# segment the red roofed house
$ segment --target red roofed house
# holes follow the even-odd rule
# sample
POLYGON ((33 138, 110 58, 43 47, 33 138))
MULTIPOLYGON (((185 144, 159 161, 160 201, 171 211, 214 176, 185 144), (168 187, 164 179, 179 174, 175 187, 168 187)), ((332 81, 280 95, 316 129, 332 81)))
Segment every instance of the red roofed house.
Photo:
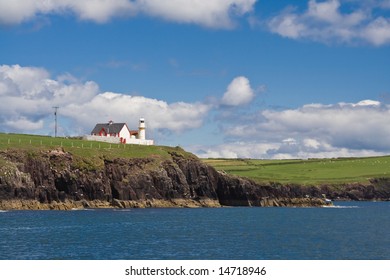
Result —
POLYGON ((113 121, 109 121, 108 123, 98 124, 96 124, 95 128, 92 130, 91 135, 97 136, 114 137, 119 138, 120 142, 122 143, 126 143, 130 138, 130 131, 126 123, 113 123, 113 121))
POLYGON ((112 143, 135 144, 146 145, 154 145, 154 140, 145 140, 145 121, 142 117, 139 122, 139 130, 129 130, 129 129, 126 123, 114 123, 112 120, 107 123, 103 123, 97 124, 92 131, 90 136, 86 136, 86 139, 91 140, 107 142, 112 143))

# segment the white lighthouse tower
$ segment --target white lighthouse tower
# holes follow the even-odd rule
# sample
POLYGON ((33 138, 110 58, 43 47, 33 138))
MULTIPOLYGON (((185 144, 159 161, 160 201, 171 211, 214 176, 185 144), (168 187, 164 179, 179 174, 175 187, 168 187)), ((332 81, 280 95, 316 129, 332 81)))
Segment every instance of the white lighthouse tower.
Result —
POLYGON ((146 138, 146 134, 145 130, 146 128, 145 124, 145 120, 144 118, 140 118, 139 121, 139 126, 138 139, 143 140, 147 139, 146 138))

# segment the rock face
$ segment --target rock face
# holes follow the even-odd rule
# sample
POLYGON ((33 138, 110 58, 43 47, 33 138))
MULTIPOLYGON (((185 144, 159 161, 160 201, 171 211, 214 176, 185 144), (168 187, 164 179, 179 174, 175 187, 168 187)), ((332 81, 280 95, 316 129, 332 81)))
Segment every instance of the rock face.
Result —
POLYGON ((125 159, 100 159, 99 168, 83 165, 76 165, 73 155, 60 149, 49 151, 43 151, 33 154, 12 151, 0 152, 0 209, 57 209, 62 210, 86 207, 207 207, 230 206, 320 206, 324 205, 323 195, 331 199, 343 199, 364 200, 371 199, 387 200, 390 196, 390 179, 375 179, 368 185, 362 185, 352 184, 338 189, 330 186, 310 187, 304 187, 296 185, 269 184, 261 185, 249 180, 228 175, 218 172, 213 168, 203 163, 194 157, 185 157, 179 153, 171 152, 171 159, 164 159, 151 157, 147 158, 125 159))

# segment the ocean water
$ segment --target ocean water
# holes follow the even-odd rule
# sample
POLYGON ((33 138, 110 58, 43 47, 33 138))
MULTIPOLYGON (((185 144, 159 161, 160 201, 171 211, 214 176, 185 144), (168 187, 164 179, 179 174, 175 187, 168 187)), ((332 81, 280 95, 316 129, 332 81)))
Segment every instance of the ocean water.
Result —
POLYGON ((0 211, 0 259, 89 259, 93 260, 106 259, 122 260, 129 259, 234 259, 304 260, 311 259, 333 260, 346 259, 353 260, 360 259, 367 260, 390 259, 390 202, 339 202, 336 207, 326 208, 206 208, 192 209, 150 209, 53 211, 0 211))

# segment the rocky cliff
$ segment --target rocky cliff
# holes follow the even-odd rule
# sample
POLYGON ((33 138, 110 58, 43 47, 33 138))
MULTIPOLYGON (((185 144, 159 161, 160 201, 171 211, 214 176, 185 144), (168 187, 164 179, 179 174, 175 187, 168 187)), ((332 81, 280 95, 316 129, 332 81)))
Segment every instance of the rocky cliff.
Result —
POLYGON ((0 151, 0 209, 65 209, 89 207, 202 207, 237 206, 324 206, 324 196, 333 199, 383 199, 390 198, 390 182, 385 179, 378 179, 367 185, 350 185, 337 188, 333 186, 307 187, 295 185, 285 185, 273 183, 261 185, 249 180, 232 176, 218 172, 213 168, 203 163, 195 157, 171 150, 169 159, 151 156, 146 158, 101 158, 92 165, 88 160, 77 157, 61 149, 48 150, 50 151, 29 152, 17 150, 0 151))

